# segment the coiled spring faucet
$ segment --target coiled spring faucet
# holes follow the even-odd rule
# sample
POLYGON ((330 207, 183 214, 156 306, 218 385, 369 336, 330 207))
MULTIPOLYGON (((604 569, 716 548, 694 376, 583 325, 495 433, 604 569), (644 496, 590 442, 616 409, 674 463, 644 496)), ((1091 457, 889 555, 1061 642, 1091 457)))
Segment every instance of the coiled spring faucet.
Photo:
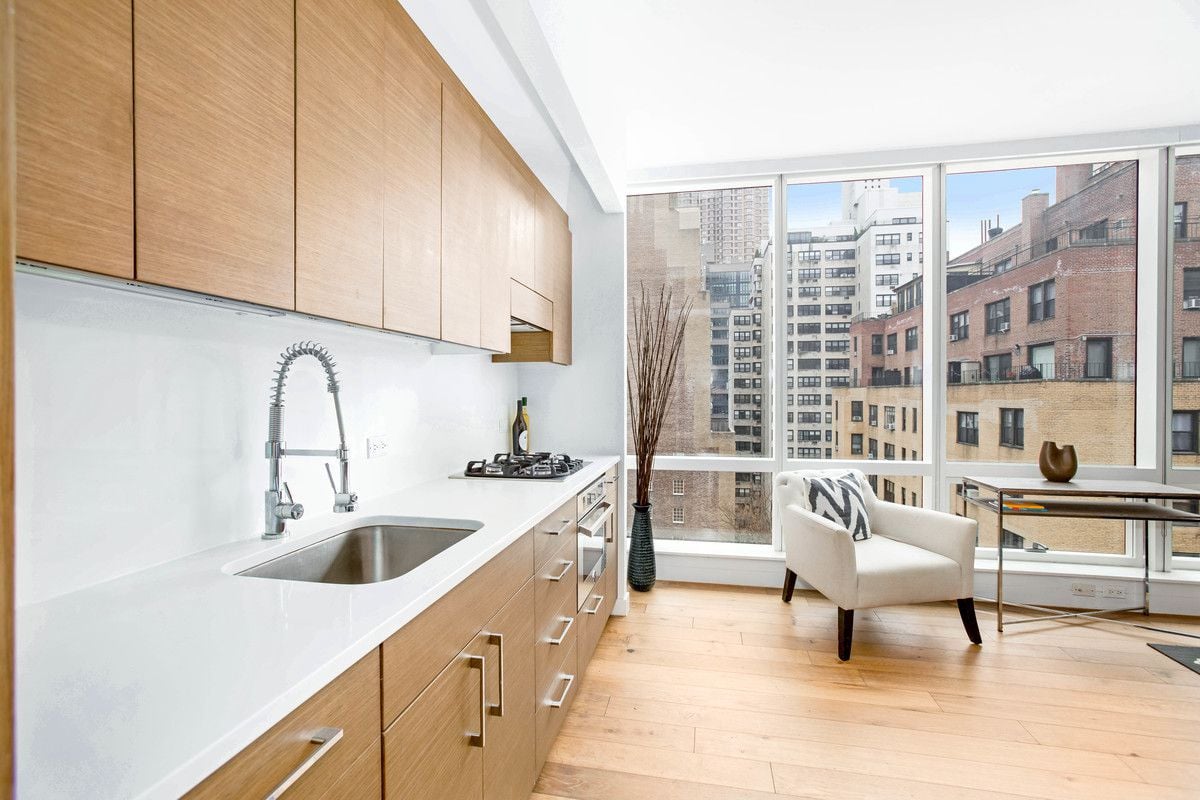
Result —
POLYGON ((269 428, 265 451, 269 464, 269 482, 265 497, 265 528, 261 538, 274 539, 282 537, 286 534, 285 521, 291 519, 299 519, 303 514, 303 506, 295 502, 286 483, 281 481, 281 464, 283 456, 336 457, 339 462, 340 486, 336 484, 328 461, 325 466, 334 495, 333 512, 340 513, 355 511, 358 497, 349 489, 348 452, 339 397, 339 386, 333 358, 325 347, 310 341, 294 343, 282 352, 273 383, 271 402, 269 409, 269 428), (316 358, 325 370, 327 381, 327 390, 332 396, 338 429, 339 444, 336 450, 287 449, 283 437, 283 420, 285 384, 292 364, 299 358, 306 355, 316 358))

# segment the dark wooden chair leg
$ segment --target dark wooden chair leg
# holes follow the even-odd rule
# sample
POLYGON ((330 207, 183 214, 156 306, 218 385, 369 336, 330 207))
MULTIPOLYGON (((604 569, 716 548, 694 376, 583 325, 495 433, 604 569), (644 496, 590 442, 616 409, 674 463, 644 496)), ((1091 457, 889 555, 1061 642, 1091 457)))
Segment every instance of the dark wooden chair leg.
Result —
POLYGON ((977 620, 973 597, 957 599, 958 608, 963 625, 971 642, 977 645, 981 644, 982 640, 977 620))
POLYGON ((840 660, 844 662, 850 660, 853 626, 854 610, 846 610, 838 607, 838 656, 840 660))
POLYGON ((792 599, 797 579, 797 574, 790 569, 786 569, 782 598, 784 602, 790 602, 792 599))

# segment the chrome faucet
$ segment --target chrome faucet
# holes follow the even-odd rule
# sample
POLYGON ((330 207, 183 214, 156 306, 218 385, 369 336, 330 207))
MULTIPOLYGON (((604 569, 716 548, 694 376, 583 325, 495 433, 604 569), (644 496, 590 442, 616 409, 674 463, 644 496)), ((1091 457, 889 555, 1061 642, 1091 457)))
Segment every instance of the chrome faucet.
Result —
POLYGON ((349 489, 348 452, 339 397, 339 384, 335 370, 336 364, 326 348, 312 341, 294 343, 282 352, 274 380, 269 415, 269 429, 265 452, 269 465, 269 482, 265 497, 265 528, 261 538, 272 539, 283 537, 286 533, 285 522, 290 519, 299 519, 304 513, 303 506, 295 501, 286 482, 281 482, 281 464, 283 456, 336 457, 339 462, 340 487, 335 483, 333 473, 327 461, 325 467, 334 495, 333 512, 340 513, 355 511, 358 497, 349 489), (316 358, 325 370, 328 391, 332 396, 338 426, 339 446, 336 450, 287 449, 283 440, 283 402, 285 384, 292 364, 304 354, 316 358))

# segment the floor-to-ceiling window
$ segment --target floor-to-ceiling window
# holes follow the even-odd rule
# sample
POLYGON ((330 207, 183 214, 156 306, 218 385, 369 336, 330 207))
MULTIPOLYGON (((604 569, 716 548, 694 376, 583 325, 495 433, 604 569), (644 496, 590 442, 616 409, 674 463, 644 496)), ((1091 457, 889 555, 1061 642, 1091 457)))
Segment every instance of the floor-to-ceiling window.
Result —
POLYGON ((770 544, 771 540, 771 472, 762 470, 773 456, 773 327, 774 321, 773 186, 750 186, 633 196, 627 202, 628 285, 631 299, 639 298, 643 289, 655 296, 661 287, 668 286, 677 298, 690 298, 694 304, 681 355, 678 379, 658 448, 660 469, 655 469, 650 500, 656 537, 664 539, 770 544))
MULTIPOLYGON (((790 461, 920 461, 925 448, 923 418, 924 348, 924 266, 925 262, 924 187, 922 175, 865 175, 838 181, 789 181, 786 185, 786 237, 781 315, 785 322, 782 347, 784 392, 782 423, 786 430, 786 458, 790 461)), ((912 474, 871 481, 880 495, 917 506, 924 496, 923 476, 912 474)))
MULTIPOLYGON (((952 462, 1033 463, 1044 440, 1073 445, 1084 464, 1133 466, 1135 459, 1135 420, 1138 162, 1108 160, 1014 169, 956 172, 946 176, 946 226, 945 306, 950 332, 946 346, 946 397, 947 459, 952 462)), ((1125 554, 1130 540, 1123 522, 1012 519, 1012 532, 1037 542, 1039 551, 1125 554)), ((980 544, 995 546, 997 534, 992 515, 981 515, 980 544)))

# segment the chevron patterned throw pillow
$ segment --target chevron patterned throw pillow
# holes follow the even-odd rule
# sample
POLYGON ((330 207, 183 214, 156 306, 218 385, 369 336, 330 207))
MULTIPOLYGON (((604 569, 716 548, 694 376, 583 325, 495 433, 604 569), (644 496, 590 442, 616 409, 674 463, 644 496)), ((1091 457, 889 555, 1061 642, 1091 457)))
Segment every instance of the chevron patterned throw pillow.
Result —
POLYGON ((853 474, 848 473, 837 477, 813 477, 807 479, 809 508, 815 513, 843 527, 850 532, 855 541, 867 540, 871 536, 869 520, 861 487, 853 474))

